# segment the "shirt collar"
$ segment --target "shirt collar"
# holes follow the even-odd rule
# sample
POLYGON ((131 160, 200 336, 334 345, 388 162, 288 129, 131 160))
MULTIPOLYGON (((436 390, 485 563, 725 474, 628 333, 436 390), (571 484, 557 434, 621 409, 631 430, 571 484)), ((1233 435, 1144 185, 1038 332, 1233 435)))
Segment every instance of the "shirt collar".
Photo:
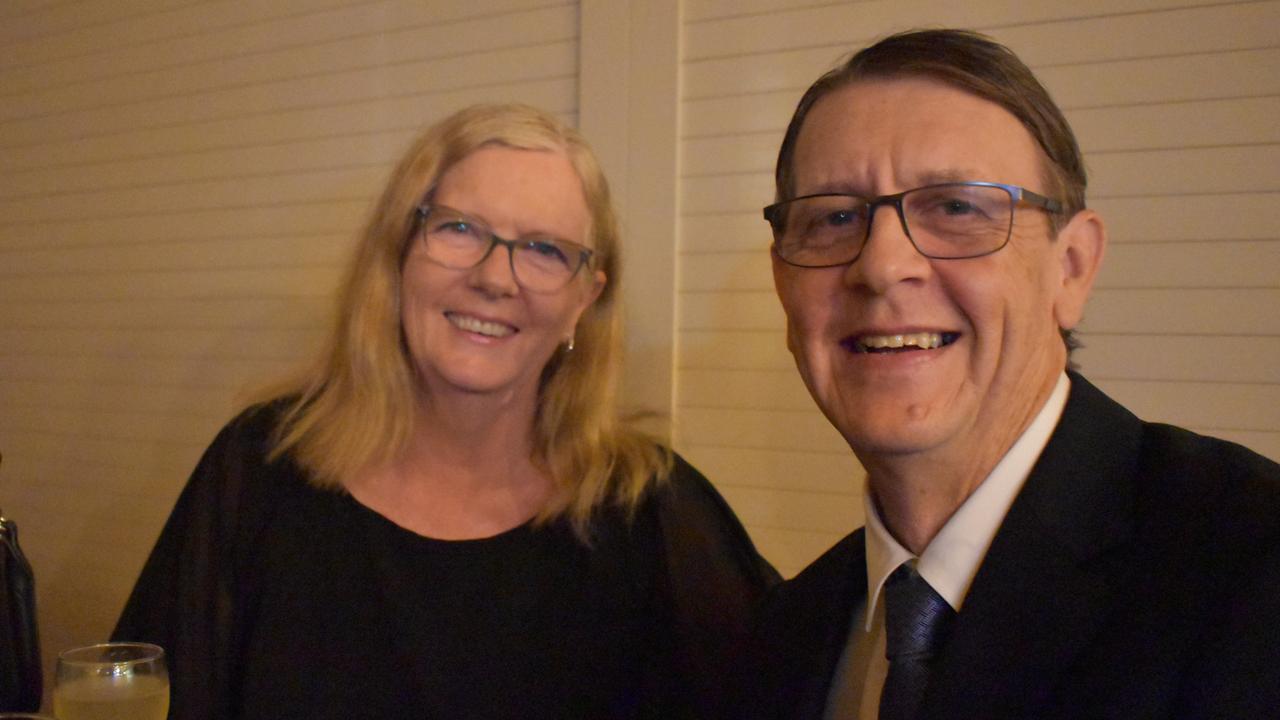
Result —
POLYGON ((902 547, 887 530, 879 516, 868 485, 864 483, 864 503, 867 541, 866 560, 867 575, 866 630, 870 631, 880 594, 887 577, 903 562, 914 562, 920 574, 954 609, 959 610, 982 561, 1000 525, 1059 421, 1069 393, 1070 383, 1064 371, 1060 376, 1048 399, 1027 428, 984 480, 955 512, 919 557, 902 547))

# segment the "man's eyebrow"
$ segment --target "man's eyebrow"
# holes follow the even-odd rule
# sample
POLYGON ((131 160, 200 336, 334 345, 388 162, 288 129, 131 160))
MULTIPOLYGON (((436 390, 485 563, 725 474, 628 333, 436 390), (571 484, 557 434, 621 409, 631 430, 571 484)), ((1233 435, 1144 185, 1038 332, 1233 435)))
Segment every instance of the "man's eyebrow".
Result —
POLYGON ((814 195, 827 194, 850 195, 864 197, 869 196, 863 190, 846 181, 835 181, 806 188, 805 192, 796 194, 797 196, 802 195, 814 195))
POLYGON ((955 168, 942 168, 940 169, 927 171, 918 176, 917 187, 936 184, 957 182, 976 181, 987 181, 987 177, 980 177, 981 173, 969 169, 955 168))

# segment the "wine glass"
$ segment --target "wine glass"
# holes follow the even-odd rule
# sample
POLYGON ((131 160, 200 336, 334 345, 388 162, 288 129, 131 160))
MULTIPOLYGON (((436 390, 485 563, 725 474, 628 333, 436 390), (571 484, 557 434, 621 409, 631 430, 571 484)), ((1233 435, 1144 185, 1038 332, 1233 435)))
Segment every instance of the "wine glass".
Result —
POLYGON ((54 714, 60 720, 163 720, 167 719, 169 700, 169 684, 163 649, 156 644, 122 642, 98 644, 66 651, 58 656, 53 697, 54 714))

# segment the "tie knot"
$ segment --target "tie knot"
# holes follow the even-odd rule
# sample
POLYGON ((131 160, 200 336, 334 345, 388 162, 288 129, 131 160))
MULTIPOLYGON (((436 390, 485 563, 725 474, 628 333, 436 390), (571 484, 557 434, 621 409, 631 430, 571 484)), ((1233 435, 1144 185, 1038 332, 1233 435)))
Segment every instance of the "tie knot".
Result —
POLYGON ((919 574, 913 566, 904 563, 889 576, 885 588, 886 616, 886 657, 891 661, 912 657, 924 659, 933 655, 945 637, 955 612, 950 606, 919 574))

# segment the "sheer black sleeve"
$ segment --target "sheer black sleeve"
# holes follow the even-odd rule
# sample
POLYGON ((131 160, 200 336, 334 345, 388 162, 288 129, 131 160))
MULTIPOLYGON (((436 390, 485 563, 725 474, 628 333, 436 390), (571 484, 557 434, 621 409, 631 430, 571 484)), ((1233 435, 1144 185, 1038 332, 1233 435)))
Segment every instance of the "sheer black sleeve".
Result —
POLYGON ((261 494, 271 485, 261 477, 268 469, 263 460, 270 426, 270 412, 251 409, 225 427, 206 451, 181 494, 129 598, 112 636, 113 640, 153 642, 165 648, 171 681, 171 720, 219 720, 234 716, 235 659, 244 608, 243 597, 250 570, 248 560, 255 533, 263 527, 272 502, 261 494))
POLYGON ((665 572, 659 582, 664 583, 675 642, 672 670, 693 696, 688 701, 697 711, 696 717, 714 717, 719 710, 721 689, 729 669, 728 664, 744 640, 759 600, 781 577, 757 551, 739 520, 710 482, 678 455, 670 483, 658 493, 657 516, 664 547, 665 572))

